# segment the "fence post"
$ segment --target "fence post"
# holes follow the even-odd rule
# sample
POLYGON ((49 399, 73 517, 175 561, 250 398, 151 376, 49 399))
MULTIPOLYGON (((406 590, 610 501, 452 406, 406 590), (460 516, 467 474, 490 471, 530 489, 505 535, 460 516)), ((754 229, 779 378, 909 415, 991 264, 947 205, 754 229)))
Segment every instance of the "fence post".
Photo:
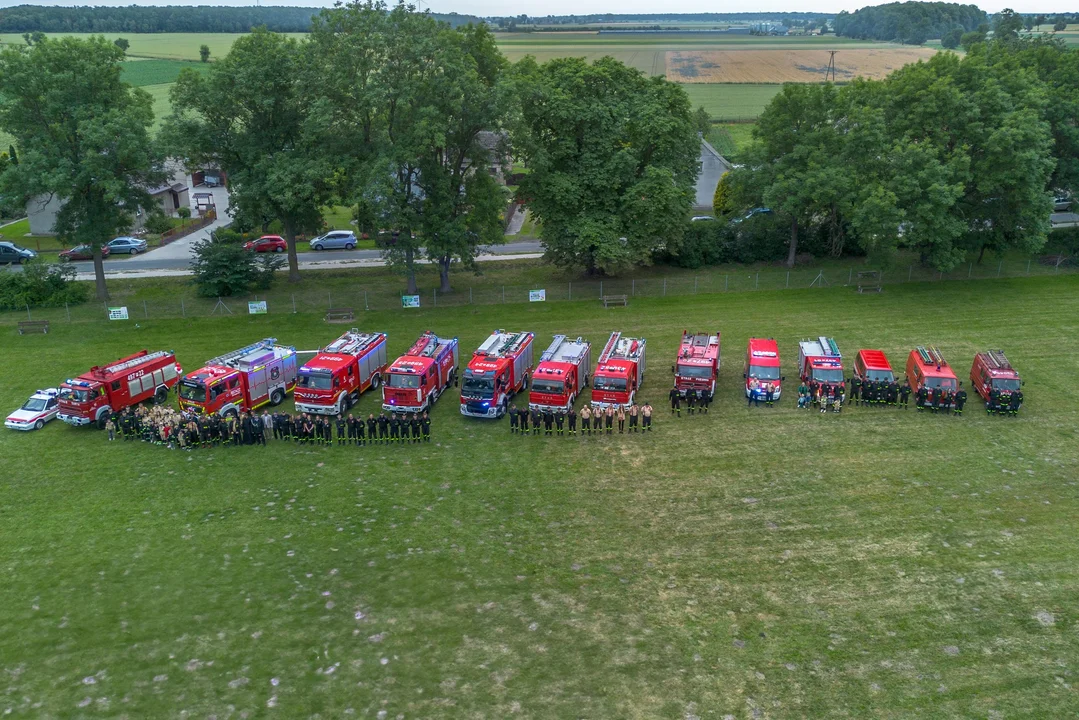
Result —
POLYGON ((972 261, 969 265, 968 270, 968 279, 970 279, 972 275, 972 268, 973 264, 972 261))
POLYGON ((1002 258, 999 262, 998 267, 998 271, 997 275, 998 279, 1001 276, 1002 264, 1003 263, 1002 258))
POLYGON ((28 316, 28 320, 32 320, 30 308, 28 304, 26 306, 28 316))
POLYGON ((913 267, 912 263, 909 267, 908 274, 908 282, 910 282, 912 277, 912 271, 913 267))
POLYGON ((852 282, 853 268, 850 268, 848 274, 848 286, 852 284, 852 282))
POLYGON ((943 279, 943 273, 942 269, 939 273, 938 281, 942 281, 943 279))
POLYGON ((365 311, 369 311, 368 296, 368 294, 366 290, 364 292, 365 307, 365 311))
POLYGON ((663 295, 665 298, 666 292, 666 278, 664 278, 663 281, 663 295))
POLYGON ((328 291, 328 309, 332 309, 333 305, 332 300, 332 291, 328 291))
POLYGON ((469 290, 469 304, 473 304, 473 299, 472 288, 470 285, 469 290))
POLYGON ((1028 263, 1026 273, 1029 277, 1030 273, 1031 261, 1032 260, 1028 259, 1028 263))
POLYGON ((503 284, 502 289, 502 296, 503 304, 505 304, 505 287, 503 284))
POLYGON ((603 282, 601 279, 600 283, 599 292, 601 299, 603 296, 603 282))
POLYGON ((148 318, 148 311, 147 302, 144 298, 144 317, 148 318))
POLYGON ((437 289, 433 289, 433 306, 437 308, 437 289))
POLYGON ((729 283, 728 284, 729 279, 729 275, 725 274, 725 292, 726 290, 727 292, 729 283))
POLYGON ((293 313, 296 314, 297 310, 296 311, 296 306, 295 297, 293 293, 292 295, 293 313))
POLYGON ((696 275, 694 277, 694 294, 698 293, 697 292, 698 279, 696 275))
POLYGON ((181 309, 182 317, 186 318, 186 315, 185 308, 183 299, 181 296, 181 309))
POLYGON ((68 322, 70 322, 70 313, 69 306, 67 302, 65 302, 65 309, 68 322))
POLYGON ((635 279, 631 279, 631 297, 636 295, 635 294, 635 279))
POLYGON ((790 271, 788 269, 786 276, 786 288, 789 289, 789 287, 790 271))
POLYGON ((759 289, 759 270, 756 274, 755 287, 755 289, 759 289))
POLYGON ((568 300, 572 300, 572 283, 570 280, 568 283, 568 300))

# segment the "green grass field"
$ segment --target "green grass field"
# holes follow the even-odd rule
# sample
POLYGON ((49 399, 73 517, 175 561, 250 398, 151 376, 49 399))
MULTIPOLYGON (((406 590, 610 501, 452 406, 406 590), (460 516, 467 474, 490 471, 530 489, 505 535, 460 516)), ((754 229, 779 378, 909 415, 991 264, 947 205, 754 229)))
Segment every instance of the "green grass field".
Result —
POLYGON ((207 72, 210 67, 208 63, 170 60, 146 59, 147 60, 129 61, 124 63, 122 76, 123 80, 137 87, 170 84, 176 80, 182 70, 186 68, 191 68, 199 72, 207 72))
POLYGON ((754 126, 752 123, 726 123, 724 124, 714 124, 706 138, 724 157, 734 162, 740 162, 740 154, 752 140, 752 130, 754 126))
MULTIPOLYGON (((452 392, 436 407, 431 445, 325 449, 279 445, 182 453, 140 443, 107 443, 101 432, 52 424, 39 433, 0 433, 2 566, 0 652, 6 672, 3 699, 15 717, 164 716, 398 717, 1039 717, 1068 717, 1075 712, 1077 493, 1076 412, 1071 396, 1079 277, 900 286, 870 298, 839 289, 634 300, 626 310, 602 310, 595 301, 368 313, 356 325, 390 331, 391 358, 425 328, 459 336, 464 356, 495 327, 532 329, 541 348, 556 331, 601 342, 613 328, 646 336, 651 358, 643 396, 662 409, 677 339, 682 328, 722 330, 725 355, 717 401, 709 416, 671 419, 661 409, 652 437, 511 438, 505 425, 462 418, 452 392), (883 348, 898 366, 914 344, 937 342, 963 378, 975 350, 1003 346, 1026 379, 1027 404, 1018 420, 988 417, 972 402, 965 417, 919 416, 912 410, 850 408, 838 416, 796 411, 788 391, 777 409, 744 407, 739 357, 750 334, 777 338, 790 388, 798 338, 831 333, 849 356, 859 347, 883 348)), ((189 371, 214 354, 271 334, 304 350, 326 343, 342 330, 304 314, 54 326, 49 335, 9 336, 0 346, 0 396, 12 409, 32 390, 138 348, 172 348, 189 371)), ((375 411, 376 398, 364 396, 357 411, 375 411)))
POLYGON ((783 87, 779 84, 718 84, 686 84, 682 86, 688 94, 693 107, 703 106, 715 120, 719 121, 757 118, 771 100, 783 87))

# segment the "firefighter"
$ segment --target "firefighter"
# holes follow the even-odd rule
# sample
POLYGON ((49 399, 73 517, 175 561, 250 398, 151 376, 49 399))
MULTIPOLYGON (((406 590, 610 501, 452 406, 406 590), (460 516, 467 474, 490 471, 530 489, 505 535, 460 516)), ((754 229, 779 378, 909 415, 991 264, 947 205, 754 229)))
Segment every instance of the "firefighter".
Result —
POLYGON ((614 416, 615 415, 614 411, 613 406, 608 406, 604 412, 605 418, 605 427, 607 435, 611 435, 613 426, 614 416))
POLYGON ((927 390, 923 385, 915 392, 916 408, 917 412, 921 412, 924 411, 927 390))
POLYGON ((381 412, 377 419, 379 443, 385 445, 388 441, 388 433, 389 421, 384 412, 381 412))
POLYGON ((930 396, 931 411, 935 412, 942 408, 943 401, 943 395, 944 391, 943 388, 938 386, 932 389, 930 396))
POLYGON ((992 414, 996 412, 1000 409, 1001 397, 1000 391, 993 387, 990 394, 990 398, 987 404, 987 413, 992 414))
POLYGON ((626 417, 624 407, 619 406, 616 412, 616 416, 618 424, 618 430, 619 434, 624 434, 625 425, 625 421, 626 417))
POLYGON ((586 434, 591 436, 591 421, 592 413, 589 406, 585 405, 582 409, 580 414, 582 429, 582 436, 586 434))
POLYGON ((511 434, 516 434, 518 431, 519 418, 517 409, 515 404, 511 404, 508 413, 511 434))
POLYGON ((427 412, 423 412, 420 422, 421 422, 422 438, 424 442, 430 442, 430 432, 431 420, 427 412))
POLYGON ((356 444, 356 420, 353 414, 350 412, 346 420, 347 436, 347 444, 352 445, 356 444))
POLYGON ((555 415, 556 434, 561 437, 564 436, 564 427, 565 415, 564 411, 560 410, 555 415))
POLYGON ((336 434, 337 444, 340 445, 345 444, 347 423, 343 415, 339 414, 338 415, 335 422, 336 428, 336 434))
POLYGON ((687 411, 688 415, 692 415, 695 413, 697 401, 697 392, 695 388, 691 388, 686 391, 687 411))
POLYGON ((775 383, 770 382, 765 385, 765 399, 767 407, 773 407, 774 403, 775 383))
POLYGON ((840 413, 843 405, 845 394, 845 384, 834 386, 833 391, 833 412, 840 413))
POLYGON ((750 378, 748 385, 747 402, 747 408, 755 405, 759 405, 759 399, 758 395, 759 389, 759 381, 755 378, 750 378))
POLYGON ((636 403, 633 403, 630 407, 629 416, 630 433, 637 433, 638 429, 639 409, 636 403))
POLYGON ((898 383, 893 379, 888 383, 887 390, 887 403, 892 406, 898 405, 898 383))
POLYGON ((704 414, 708 414, 710 407, 713 400, 713 393, 710 391, 702 391, 701 395, 702 405, 702 409, 704 414))
POLYGON ((370 413, 366 423, 367 427, 367 435, 371 443, 372 444, 376 444, 377 440, 376 433, 378 426, 378 422, 372 412, 370 413))
POLYGON ((544 430, 544 435, 548 436, 552 435, 553 414, 550 408, 545 408, 542 415, 544 430))
POLYGON ((539 435, 540 431, 541 418, 541 414, 537 407, 532 409, 530 414, 532 435, 534 436, 539 435))
POLYGON ((859 402, 862 381, 857 375, 853 375, 850 380, 851 388, 851 400, 855 403, 859 402))
POLYGON ((909 382, 909 379, 905 378, 904 383, 900 386, 899 391, 900 400, 899 401, 900 405, 905 409, 908 407, 909 397, 911 395, 912 389, 909 382))
POLYGON ((576 436, 577 432, 576 425, 577 427, 577 414, 572 405, 571 405, 567 414, 569 436, 576 436))
POLYGON ((266 445, 266 425, 258 415, 254 415, 252 419, 252 425, 255 444, 261 444, 264 448, 266 445))
POLYGON ((419 418, 418 413, 411 413, 409 417, 402 419, 402 434, 404 442, 408 442, 419 443, 421 438, 419 418))
POLYGON ((647 401, 641 408, 643 428, 642 432, 650 432, 652 428, 652 407, 647 401))
POLYGON ((389 439, 391 444, 401 442, 401 421, 396 413, 391 413, 389 421, 389 439))
POLYGON ((366 444, 365 431, 365 424, 364 419, 361 417, 356 419, 355 424, 355 444, 362 446, 366 444))
POLYGON ((671 406, 671 413, 673 414, 677 413, 679 418, 681 414, 681 395, 676 386, 671 388, 669 395, 671 406))
POLYGON ((962 415, 964 406, 967 399, 967 394, 960 382, 959 388, 955 395, 955 402, 954 415, 962 415))
POLYGON ((1023 394, 1021 390, 1017 389, 1011 392, 1009 402, 1009 411, 1012 416, 1017 416, 1019 410, 1023 401, 1023 394))

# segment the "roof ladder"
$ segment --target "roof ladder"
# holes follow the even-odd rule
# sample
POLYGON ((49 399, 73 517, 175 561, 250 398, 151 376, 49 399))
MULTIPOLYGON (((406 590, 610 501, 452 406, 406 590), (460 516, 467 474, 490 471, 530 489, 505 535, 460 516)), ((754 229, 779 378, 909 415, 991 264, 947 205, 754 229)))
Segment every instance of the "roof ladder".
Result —
POLYGON ((115 372, 121 372, 126 369, 140 365, 151 360, 156 359, 171 354, 170 351, 157 351, 113 365, 108 365, 102 368, 102 372, 108 373, 115 372))
POLYGON ((276 338, 270 338, 264 339, 252 344, 225 354, 218 356, 207 361, 205 365, 225 365, 233 368, 232 364, 244 356, 257 350, 263 349, 272 349, 276 342, 276 338))

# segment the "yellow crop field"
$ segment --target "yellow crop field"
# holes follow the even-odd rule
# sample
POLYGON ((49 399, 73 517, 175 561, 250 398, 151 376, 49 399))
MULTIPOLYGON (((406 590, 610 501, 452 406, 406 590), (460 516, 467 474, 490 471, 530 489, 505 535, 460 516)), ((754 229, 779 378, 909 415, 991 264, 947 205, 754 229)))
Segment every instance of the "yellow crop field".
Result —
MULTIPOLYGON (((670 51, 666 53, 667 79, 681 83, 771 83, 820 81, 824 78, 829 62, 829 51, 821 49, 758 50, 702 50, 670 51)), ((843 81, 861 77, 879 79, 904 65, 931 57, 936 51, 930 48, 913 48, 842 49, 835 55, 836 81, 843 81)))

